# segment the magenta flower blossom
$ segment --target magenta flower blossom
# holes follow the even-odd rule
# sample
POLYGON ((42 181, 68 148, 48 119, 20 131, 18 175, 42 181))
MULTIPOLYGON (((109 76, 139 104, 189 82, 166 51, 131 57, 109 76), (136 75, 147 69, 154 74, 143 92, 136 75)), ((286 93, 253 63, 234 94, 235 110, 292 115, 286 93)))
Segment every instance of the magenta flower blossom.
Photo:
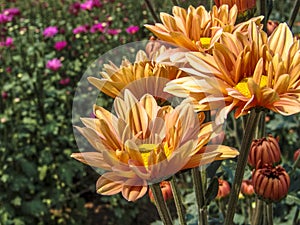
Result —
POLYGON ((12 16, 12 17, 20 15, 20 10, 17 8, 7 8, 9 9, 5 9, 3 10, 3 14, 7 15, 8 16, 12 16))
POLYGON ((95 24, 91 27, 90 32, 93 33, 98 32, 96 31, 104 32, 106 25, 106 23, 97 23, 99 24, 95 24))
POLYGON ((48 26, 50 27, 45 28, 43 32, 44 37, 51 37, 55 36, 58 32, 58 28, 55 26, 48 26))
POLYGON ((55 71, 59 70, 62 66, 62 64, 60 60, 56 58, 49 60, 48 61, 46 65, 46 68, 51 69, 49 70, 55 71))
POLYGON ((80 10, 81 6, 82 5, 78 2, 75 2, 70 5, 68 10, 69 12, 70 13, 76 16, 77 16, 80 10))
POLYGON ((3 24, 8 22, 11 21, 12 17, 10 17, 2 13, 0 13, 0 24, 3 24))
POLYGON ((3 47, 12 47, 14 42, 13 43, 13 38, 11 37, 6 37, 5 41, 1 42, 0 41, 0 46, 3 47))
POLYGON ((93 2, 93 6, 99 8, 103 6, 103 4, 99 1, 101 0, 92 0, 93 2))
POLYGON ((58 51, 60 51, 66 47, 67 46, 67 42, 65 41, 59 41, 54 44, 54 48, 58 51))
POLYGON ((83 10, 91 10, 93 7, 93 1, 91 0, 89 0, 85 2, 80 5, 80 8, 83 10))
POLYGON ((70 79, 68 76, 67 78, 61 79, 59 82, 60 85, 66 86, 70 83, 70 79))
POLYGON ((73 34, 85 33, 88 32, 88 26, 86 25, 81 25, 79 26, 74 29, 73 30, 73 34))
POLYGON ((132 25, 130 26, 127 28, 126 27, 126 32, 129 34, 134 34, 139 31, 139 27, 137 26, 132 25))
POLYGON ((107 33, 111 35, 116 35, 120 33, 121 31, 121 29, 109 29, 108 28, 107 33))

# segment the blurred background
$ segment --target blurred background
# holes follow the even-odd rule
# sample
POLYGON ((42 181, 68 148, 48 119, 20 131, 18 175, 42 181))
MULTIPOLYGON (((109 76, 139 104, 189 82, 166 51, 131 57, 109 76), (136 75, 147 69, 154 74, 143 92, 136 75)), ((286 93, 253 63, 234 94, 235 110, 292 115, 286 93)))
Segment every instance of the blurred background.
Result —
MULTIPOLYGON (((71 153, 79 151, 74 138, 72 123, 72 103, 77 84, 90 63, 109 50, 126 43, 150 39, 151 34, 142 25, 153 24, 154 20, 147 7, 146 1, 126 0, 89 0, 85 1, 65 0, 0 0, 0 85, 1 89, 0 106, 0 225, 25 225, 29 224, 40 225, 52 224, 73 225, 81 224, 92 225, 100 224, 104 225, 129 224, 145 225, 153 223, 159 218, 155 208, 147 195, 135 203, 128 202, 119 195, 111 196, 99 196, 95 190, 95 184, 99 176, 93 169, 71 158, 71 153)), ((291 168, 293 152, 300 147, 299 138, 299 116, 285 118, 270 114, 267 129, 275 136, 279 137, 286 166, 291 168)), ((269 19, 281 22, 288 22, 294 0, 273 0, 269 19)), ((287 216, 299 210, 299 198, 295 197, 286 204, 277 204, 277 222, 281 224, 289 224, 294 219, 287 216)), ((151 0, 156 16, 161 12, 171 13, 172 0, 151 0)), ((237 126, 229 121, 226 139, 226 144, 234 145, 238 132, 237 126)), ((195 6, 202 4, 208 8, 212 5, 211 1, 179 0, 180 6, 186 7, 191 4, 195 6)), ((232 173, 228 164, 223 167, 229 182, 232 181, 232 173)), ((103 107, 109 107, 112 101, 103 96, 100 102, 103 107)), ((292 30, 297 34, 300 28, 299 13, 292 30)), ((186 204, 193 208, 193 196, 183 192, 187 197, 186 204)), ((190 178, 183 175, 183 185, 190 187, 190 178)))

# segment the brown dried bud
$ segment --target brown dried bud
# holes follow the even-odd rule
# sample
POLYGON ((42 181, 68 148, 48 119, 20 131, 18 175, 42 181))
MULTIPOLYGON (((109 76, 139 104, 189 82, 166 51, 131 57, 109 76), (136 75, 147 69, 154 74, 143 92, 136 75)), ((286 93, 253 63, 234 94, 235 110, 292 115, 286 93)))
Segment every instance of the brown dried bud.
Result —
MULTIPOLYGON (((300 158, 300 149, 299 149, 295 151, 294 154, 293 158, 296 163, 297 160, 299 156, 300 158)), ((297 165, 298 168, 300 168, 300 160, 299 158, 297 165)))
MULTIPOLYGON (((161 192, 162 190, 163 197, 165 201, 169 200, 173 198, 172 190, 171 187, 170 182, 166 181, 162 181, 160 184, 161 192)), ((149 190, 149 194, 148 192, 151 202, 155 202, 153 194, 150 188, 149 190)))
POLYGON ((270 36, 277 27, 279 24, 279 22, 277 21, 268 20, 267 25, 267 35, 270 36))
POLYGON ((284 198, 287 194, 289 189, 290 184, 290 180, 289 176, 283 167, 279 166, 274 167, 271 165, 264 165, 264 167, 260 169, 255 170, 252 176, 252 180, 255 192, 259 197, 268 202, 275 202, 279 201, 284 198))
POLYGON ((237 5, 238 11, 239 12, 243 12, 250 9, 254 8, 256 5, 256 0, 214 0, 215 4, 219 7, 220 5, 225 4, 229 5, 230 8, 234 6, 235 5, 237 5))
POLYGON ((227 197, 230 193, 231 188, 230 187, 229 183, 227 181, 220 179, 218 179, 219 183, 219 187, 217 196, 216 197, 217 200, 227 197))
POLYGON ((252 180, 243 180, 241 186, 241 193, 245 196, 250 196, 254 195, 255 191, 254 193, 254 188, 252 182, 252 180))
POLYGON ((281 159, 281 155, 280 148, 278 142, 274 137, 270 136, 267 139, 266 137, 259 139, 253 140, 253 141, 250 148, 250 152, 248 158, 248 164, 253 168, 259 168, 265 164, 275 164, 279 163, 281 159))

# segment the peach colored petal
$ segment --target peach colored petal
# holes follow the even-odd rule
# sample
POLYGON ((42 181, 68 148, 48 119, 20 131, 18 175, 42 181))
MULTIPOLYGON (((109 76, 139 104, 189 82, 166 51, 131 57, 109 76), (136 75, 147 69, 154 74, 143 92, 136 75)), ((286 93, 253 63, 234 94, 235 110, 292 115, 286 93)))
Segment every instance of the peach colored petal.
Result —
POLYGON ((144 181, 141 185, 141 181, 139 181, 135 179, 130 179, 132 180, 127 180, 124 184, 122 191, 122 193, 123 197, 129 201, 135 201, 142 197, 147 193, 148 187, 147 183, 144 181))
POLYGON ((100 168, 106 170, 111 170, 111 166, 105 162, 102 154, 98 152, 85 152, 81 153, 73 153, 72 152, 71 157, 76 159, 77 160, 90 166, 100 168))
POLYGON ((119 176, 112 172, 108 172, 104 174, 97 180, 96 187, 97 193, 104 195, 113 195, 118 193, 122 191, 124 183, 125 183, 126 179, 123 179, 125 178, 119 176))

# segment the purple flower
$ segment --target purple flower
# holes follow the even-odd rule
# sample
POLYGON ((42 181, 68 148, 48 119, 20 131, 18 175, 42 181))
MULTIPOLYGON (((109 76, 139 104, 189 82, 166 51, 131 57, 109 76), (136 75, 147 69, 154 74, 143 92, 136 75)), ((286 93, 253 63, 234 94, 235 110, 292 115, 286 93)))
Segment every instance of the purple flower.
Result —
POLYGON ((70 78, 68 77, 64 79, 61 79, 59 82, 59 84, 60 84, 64 86, 67 86, 70 82, 70 78))
POLYGON ((103 6, 103 4, 99 1, 101 0, 93 0, 93 5, 94 7, 98 7, 99 8, 103 6))
POLYGON ((1 13, 0 16, 0 24, 3 24, 8 22, 11 21, 12 17, 10 17, 6 15, 1 13))
POLYGON ((104 32, 106 25, 105 23, 97 23, 99 24, 95 24, 91 27, 90 32, 93 33, 98 32, 96 31, 104 32))
POLYGON ((8 93, 6 92, 2 92, 2 94, 1 95, 3 100, 6 100, 8 97, 8 93))
POLYGON ((20 10, 17 8, 7 8, 9 9, 5 9, 4 8, 3 13, 8 16, 12 16, 12 17, 20 15, 20 10))
POLYGON ((73 34, 86 33, 88 31, 87 26, 88 25, 81 25, 79 26, 74 29, 73 30, 73 34))
POLYGON ((55 26, 48 26, 50 27, 45 28, 43 32, 44 37, 51 37, 55 36, 58 32, 58 28, 55 26))
POLYGON ((11 47, 13 46, 13 38, 11 37, 6 37, 5 41, 1 42, 0 41, 0 46, 11 47))
POLYGON ((75 2, 69 6, 69 11, 68 9, 69 13, 70 13, 76 16, 77 16, 80 10, 81 6, 82 5, 78 2, 75 2))
POLYGON ((93 1, 91 0, 89 0, 85 2, 80 5, 80 8, 83 10, 91 10, 93 7, 93 1))
POLYGON ((126 32, 129 34, 134 34, 139 31, 139 27, 137 26, 132 25, 130 26, 127 28, 126 27, 126 32))
POLYGON ((62 64, 60 60, 56 58, 53 59, 49 60, 48 59, 46 66, 46 68, 51 69, 49 70, 55 71, 59 70, 60 67, 62 67, 62 64))
POLYGON ((121 29, 109 29, 108 28, 107 33, 111 35, 116 35, 120 33, 121 31, 121 29))
POLYGON ((54 48, 58 51, 60 51, 66 47, 67 46, 67 42, 65 41, 59 41, 54 44, 54 48))

